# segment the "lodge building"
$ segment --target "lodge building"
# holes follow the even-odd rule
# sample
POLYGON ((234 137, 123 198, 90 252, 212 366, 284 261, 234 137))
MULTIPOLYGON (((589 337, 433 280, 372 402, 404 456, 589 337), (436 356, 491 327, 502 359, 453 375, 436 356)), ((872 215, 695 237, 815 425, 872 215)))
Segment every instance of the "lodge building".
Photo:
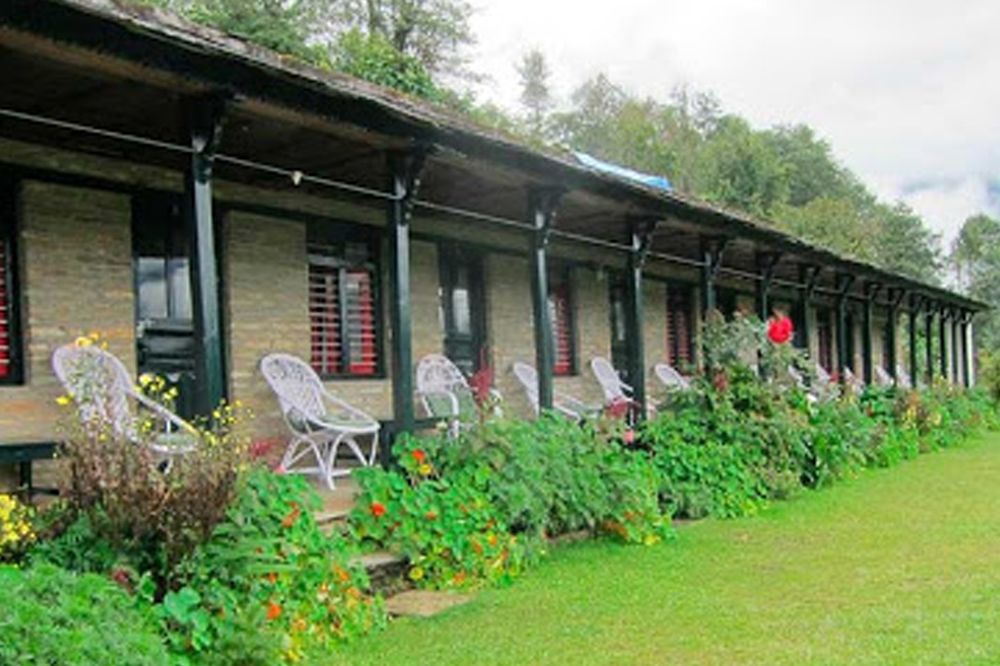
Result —
POLYGON ((178 378, 185 413, 204 412, 224 397, 241 400, 256 410, 255 436, 284 437, 279 410, 258 369, 262 355, 283 350, 308 360, 333 391, 383 420, 392 432, 414 427, 422 416, 413 399, 413 364, 426 353, 444 353, 467 373, 489 364, 510 412, 530 415, 530 407, 509 369, 518 360, 538 366, 540 401, 548 405, 554 388, 593 402, 602 397, 588 365, 593 357, 606 356, 636 385, 638 401, 654 400, 660 389, 648 368, 662 360, 688 372, 699 366, 699 322, 714 307, 729 315, 740 309, 767 316, 775 306, 788 310, 796 322, 796 342, 831 372, 849 367, 869 382, 879 364, 894 376, 898 367, 926 381, 939 375, 968 386, 974 382, 972 317, 984 304, 809 244, 742 215, 582 164, 571 155, 537 150, 417 100, 336 73, 321 71, 160 11, 103 0, 7 0, 0 5, 0 450, 0 462, 16 462, 57 437, 59 387, 49 364, 55 347, 97 330, 130 369, 178 378))

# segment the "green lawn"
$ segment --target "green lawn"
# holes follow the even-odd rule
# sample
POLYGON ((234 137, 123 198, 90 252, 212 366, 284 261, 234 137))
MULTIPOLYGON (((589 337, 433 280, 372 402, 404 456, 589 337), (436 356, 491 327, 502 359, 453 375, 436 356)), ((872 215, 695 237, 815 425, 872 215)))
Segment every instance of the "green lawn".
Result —
POLYGON ((332 658, 331 664, 799 664, 1000 664, 1000 436, 992 435, 957 449, 928 455, 891 470, 870 472, 851 482, 775 505, 755 518, 729 521, 706 521, 679 529, 677 541, 652 548, 586 543, 563 548, 508 589, 483 592, 474 602, 429 620, 398 620, 386 631, 353 644, 332 658))

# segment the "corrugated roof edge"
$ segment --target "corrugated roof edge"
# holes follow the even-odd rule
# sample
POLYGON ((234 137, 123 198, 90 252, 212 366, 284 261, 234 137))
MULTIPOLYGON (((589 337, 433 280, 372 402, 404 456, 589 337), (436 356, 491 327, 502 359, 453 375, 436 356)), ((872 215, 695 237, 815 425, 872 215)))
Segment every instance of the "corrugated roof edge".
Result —
POLYGON ((320 69, 225 33, 187 20, 173 13, 153 7, 120 0, 25 0, 33 12, 40 11, 40 4, 60 5, 116 23, 133 32, 140 32, 157 39, 166 39, 176 45, 208 52, 220 57, 234 59, 281 76, 297 79, 300 85, 314 89, 317 84, 326 94, 367 100, 416 125, 424 125, 439 132, 453 132, 530 160, 540 160, 570 176, 581 177, 619 189, 624 194, 638 195, 652 203, 662 203, 677 211, 710 218, 738 227, 755 239, 774 244, 784 250, 837 264, 840 268, 864 273, 875 279, 893 283, 974 310, 990 309, 990 305, 953 291, 887 271, 875 265, 836 253, 780 231, 768 224, 743 213, 731 210, 676 192, 666 192, 589 168, 576 162, 571 153, 540 149, 527 145, 516 138, 476 124, 468 118, 399 92, 334 71, 320 69))

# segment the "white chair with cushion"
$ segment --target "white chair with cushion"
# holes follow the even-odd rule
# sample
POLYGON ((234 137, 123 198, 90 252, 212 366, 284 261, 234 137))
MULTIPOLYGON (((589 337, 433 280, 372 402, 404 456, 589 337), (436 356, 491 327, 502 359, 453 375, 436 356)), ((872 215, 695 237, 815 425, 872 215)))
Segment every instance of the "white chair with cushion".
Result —
POLYGON ((618 402, 632 402, 633 388, 622 380, 619 374, 608 360, 602 357, 594 357, 591 362, 591 369, 603 392, 605 403, 609 405, 618 402))
MULTIPOLYGON (((479 411, 473 391, 467 379, 458 367, 443 354, 427 354, 419 361, 416 372, 416 391, 424 410, 428 417, 442 420, 448 422, 448 431, 451 436, 457 436, 461 429, 469 427, 476 422, 479 411)), ((490 394, 499 398, 499 393, 491 388, 490 394)))
POLYGON ((668 363, 658 363, 653 366, 654 374, 661 383, 669 389, 674 390, 686 390, 690 388, 690 381, 668 363))
MULTIPOLYGON (((553 408, 559 412, 575 420, 580 420, 587 416, 597 415, 601 408, 586 403, 573 397, 554 390, 553 395, 553 408)), ((515 362, 512 367, 512 371, 523 387, 537 417, 540 411, 538 389, 539 383, 536 369, 527 363, 515 362)))
POLYGON ((334 479, 351 474, 348 468, 337 469, 337 461, 340 445, 345 445, 362 466, 369 466, 375 463, 378 450, 380 424, 368 414, 331 394, 325 387, 313 368, 299 358, 288 354, 277 353, 266 356, 261 362, 262 373, 278 399, 283 416, 292 435, 281 464, 286 472, 317 474, 332 490, 335 486, 334 479), (369 453, 364 452, 359 441, 370 440, 369 453))
POLYGON ((874 368, 875 379, 877 384, 882 387, 892 387, 895 383, 893 378, 886 369, 877 364, 874 368))
POLYGON ((897 384, 900 388, 907 389, 911 389, 913 385, 912 379, 906 369, 902 365, 897 365, 896 370, 897 384))
POLYGON ((192 450, 200 443, 197 430, 166 407, 144 395, 135 384, 128 369, 117 357, 95 344, 70 344, 59 347, 53 354, 52 363, 54 372, 68 394, 77 405, 82 423, 85 427, 106 431, 133 443, 147 445, 168 464, 172 457, 192 450), (140 409, 145 411, 157 425, 151 434, 140 434, 140 409))

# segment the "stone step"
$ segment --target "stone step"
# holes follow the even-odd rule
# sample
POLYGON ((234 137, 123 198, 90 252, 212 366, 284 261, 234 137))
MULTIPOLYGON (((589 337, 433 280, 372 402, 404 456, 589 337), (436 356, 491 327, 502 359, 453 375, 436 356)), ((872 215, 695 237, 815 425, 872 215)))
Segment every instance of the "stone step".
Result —
POLYGON ((408 562, 406 558, 396 554, 383 551, 376 552, 363 554, 351 558, 350 563, 364 568, 368 574, 371 590, 386 597, 410 588, 410 582, 406 576, 408 562))
POLYGON ((390 615, 395 616, 430 617, 451 608, 469 602, 474 595, 450 592, 423 590, 406 590, 386 599, 386 609, 390 615))

